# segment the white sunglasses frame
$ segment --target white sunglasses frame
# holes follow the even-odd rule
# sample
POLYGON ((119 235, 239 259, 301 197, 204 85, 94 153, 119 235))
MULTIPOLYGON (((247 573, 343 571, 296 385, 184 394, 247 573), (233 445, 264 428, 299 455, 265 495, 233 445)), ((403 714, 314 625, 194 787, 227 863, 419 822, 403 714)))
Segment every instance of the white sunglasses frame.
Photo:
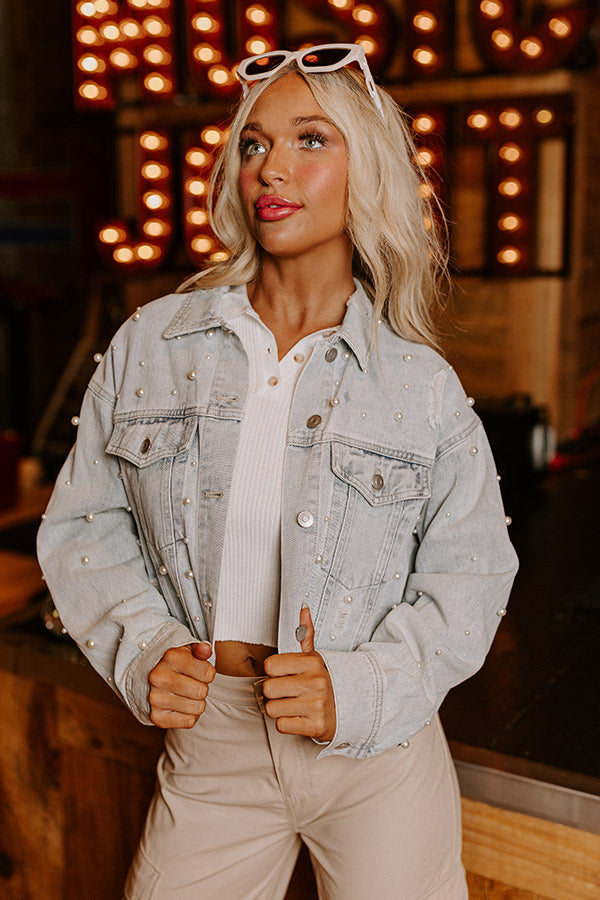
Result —
POLYGON ((352 62, 357 62, 364 76, 367 89, 385 123, 385 115, 366 57, 364 46, 357 44, 335 43, 328 43, 307 48, 297 51, 276 50, 249 57, 241 61, 236 71, 237 76, 242 85, 243 97, 247 96, 250 82, 267 79, 292 61, 296 61, 299 68, 307 74, 320 73, 340 69, 352 62), (348 53, 339 63, 322 66, 303 66, 303 57, 308 54, 327 49, 345 49, 348 53), (247 76, 246 70, 250 63, 275 54, 281 55, 281 62, 270 70, 247 76))

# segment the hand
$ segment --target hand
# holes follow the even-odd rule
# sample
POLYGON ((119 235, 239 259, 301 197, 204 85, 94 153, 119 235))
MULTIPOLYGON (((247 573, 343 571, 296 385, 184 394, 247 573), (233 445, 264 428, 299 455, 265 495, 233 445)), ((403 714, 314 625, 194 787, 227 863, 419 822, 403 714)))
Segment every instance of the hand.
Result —
POLYGON ((172 648, 166 651, 162 658, 149 674, 150 689, 149 696, 151 722, 161 728, 192 728, 205 709, 209 683, 215 678, 215 669, 207 660, 211 657, 212 647, 207 641, 196 644, 172 648))
POLYGON ((300 644, 302 653, 275 654, 267 658, 264 665, 267 678, 263 683, 263 696, 268 699, 264 706, 268 716, 276 720, 277 730, 282 733, 303 735, 322 741, 330 741, 336 732, 336 712, 332 682, 322 657, 314 648, 314 628, 310 610, 307 605, 300 612, 299 638, 305 628, 300 644))

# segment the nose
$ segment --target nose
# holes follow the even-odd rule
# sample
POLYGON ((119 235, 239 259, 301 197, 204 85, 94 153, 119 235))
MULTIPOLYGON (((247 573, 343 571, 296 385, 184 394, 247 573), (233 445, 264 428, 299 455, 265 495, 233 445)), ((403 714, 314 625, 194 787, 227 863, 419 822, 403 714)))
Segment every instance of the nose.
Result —
POLYGON ((290 150, 284 145, 276 142, 271 147, 265 157, 260 172, 260 179, 266 185, 289 181, 291 170, 290 150))

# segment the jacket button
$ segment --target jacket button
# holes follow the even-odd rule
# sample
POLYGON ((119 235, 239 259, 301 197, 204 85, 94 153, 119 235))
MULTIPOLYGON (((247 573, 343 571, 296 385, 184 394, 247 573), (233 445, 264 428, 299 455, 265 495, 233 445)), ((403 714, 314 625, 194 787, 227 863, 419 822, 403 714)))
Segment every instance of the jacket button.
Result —
POLYGON ((149 437, 146 437, 142 444, 140 448, 140 452, 145 455, 150 449, 152 445, 152 443, 149 437))
POLYGON ((379 491, 383 489, 384 485, 384 479, 380 473, 376 473, 372 479, 372 486, 374 490, 379 491))
POLYGON ((322 421, 322 417, 317 414, 312 414, 307 420, 306 424, 309 429, 315 429, 320 425, 322 421))
POLYGON ((304 528, 308 528, 312 526, 314 522, 313 514, 306 510, 302 510, 297 516, 297 521, 300 526, 304 528))
POLYGON ((331 347, 326 351, 325 356, 325 360, 329 363, 333 362, 336 358, 338 353, 337 349, 335 347, 331 347))

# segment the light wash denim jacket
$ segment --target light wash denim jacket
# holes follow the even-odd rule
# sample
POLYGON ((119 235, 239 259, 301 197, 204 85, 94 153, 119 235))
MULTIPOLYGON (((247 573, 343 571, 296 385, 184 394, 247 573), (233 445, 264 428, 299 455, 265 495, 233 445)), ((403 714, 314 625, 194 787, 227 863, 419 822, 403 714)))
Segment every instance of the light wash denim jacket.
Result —
MULTIPOLYGON (((451 367, 432 349, 400 339, 379 322, 377 346, 371 327, 371 303, 358 285, 341 327, 316 348, 300 376, 291 411, 283 480, 279 652, 299 651, 295 635, 302 603, 308 601, 316 627, 315 648, 322 654, 333 683, 337 717, 336 737, 319 752, 364 758, 405 742, 432 719, 448 690, 480 668, 502 617, 516 570, 516 557, 509 540, 494 464, 482 426, 451 367)), ((63 623, 85 655, 141 722, 149 724, 148 675, 168 648, 212 638, 229 493, 246 393, 248 362, 240 341, 224 318, 229 288, 167 296, 138 310, 119 330, 91 381, 82 405, 77 441, 60 474, 38 536, 40 562, 63 623)))

